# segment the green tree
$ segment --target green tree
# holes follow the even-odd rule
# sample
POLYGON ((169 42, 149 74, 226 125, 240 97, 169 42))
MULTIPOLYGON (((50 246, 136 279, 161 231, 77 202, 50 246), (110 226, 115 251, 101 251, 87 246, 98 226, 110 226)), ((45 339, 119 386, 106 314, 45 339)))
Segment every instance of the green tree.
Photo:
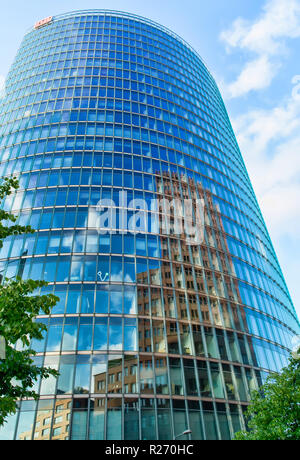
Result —
MULTIPOLYGON (((57 371, 50 368, 46 368, 35 365, 34 357, 37 353, 29 347, 32 339, 41 340, 46 329, 45 325, 36 321, 35 317, 42 312, 48 315, 59 299, 51 294, 42 296, 33 294, 40 288, 46 286, 47 282, 28 280, 24 281, 19 277, 3 280, 1 275, 2 283, 0 287, 0 335, 5 341, 5 359, 0 360, 0 426, 5 423, 7 416, 16 412, 19 398, 31 397, 37 399, 37 395, 33 388, 39 378, 57 377, 57 371)), ((34 232, 29 226, 24 227, 16 225, 17 217, 3 210, 0 210, 0 250, 3 246, 3 240, 11 235, 17 235, 34 232)), ((18 181, 14 179, 6 179, 0 187, 0 200, 4 199, 18 188, 18 181)))
MULTIPOLYGON (((12 235, 16 235, 26 233, 34 233, 30 226, 23 227, 25 226, 14 225, 17 220, 17 216, 0 209, 0 250, 3 246, 3 240, 7 237, 12 235)), ((18 180, 14 178, 6 178, 3 183, 0 187, 0 202, 7 197, 11 195, 13 191, 18 189, 19 185, 18 180)))
POLYGON ((289 365, 279 373, 271 374, 267 379, 260 392, 254 392, 252 400, 246 413, 246 417, 249 431, 236 433, 235 440, 300 440, 300 357, 296 355, 290 358, 289 365))

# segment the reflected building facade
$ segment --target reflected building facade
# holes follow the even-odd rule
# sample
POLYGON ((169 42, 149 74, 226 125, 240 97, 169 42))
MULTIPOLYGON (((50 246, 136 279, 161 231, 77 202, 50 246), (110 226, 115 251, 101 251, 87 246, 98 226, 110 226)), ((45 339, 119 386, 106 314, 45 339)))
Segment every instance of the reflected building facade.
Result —
POLYGON ((179 37, 160 25, 134 15, 112 11, 92 10, 66 14, 41 21, 26 34, 7 79, 0 109, 0 176, 19 176, 20 189, 1 203, 2 208, 18 215, 20 225, 32 225, 36 233, 7 238, 0 252, 0 272, 5 276, 47 280, 49 284, 41 293, 53 293, 61 299, 50 315, 37 318, 48 328, 42 341, 31 343, 37 352, 36 363, 60 370, 59 378, 36 382, 39 401, 21 401, 18 413, 10 418, 0 433, 1 439, 47 439, 168 440, 188 429, 192 430, 191 439, 231 439, 244 425, 243 413, 249 403, 251 391, 259 387, 270 372, 279 370, 287 364, 293 337, 299 333, 299 323, 249 179, 219 91, 211 75, 196 52, 179 37), (185 234, 176 232, 176 217, 172 208, 166 210, 164 200, 191 200, 195 210, 197 199, 203 203, 202 241, 192 244, 185 234), (110 200, 116 217, 110 232, 99 231, 98 223, 99 200, 110 200), (121 225, 135 219, 138 210, 143 226, 126 231, 121 225), (122 201, 120 192, 126 192, 126 203, 122 201))

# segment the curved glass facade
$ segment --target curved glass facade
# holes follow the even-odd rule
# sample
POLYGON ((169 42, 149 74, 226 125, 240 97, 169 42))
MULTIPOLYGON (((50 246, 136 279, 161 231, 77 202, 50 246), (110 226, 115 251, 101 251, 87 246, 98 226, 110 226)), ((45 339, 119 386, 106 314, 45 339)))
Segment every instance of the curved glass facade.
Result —
POLYGON ((55 17, 26 34, 8 77, 0 109, 0 176, 19 176, 20 189, 1 205, 17 214, 21 225, 30 224, 37 233, 7 238, 0 252, 0 269, 3 276, 44 279, 50 284, 42 291, 55 293, 61 300, 49 316, 38 318, 49 327, 43 341, 31 345, 38 351, 36 362, 59 369, 60 378, 37 382, 40 401, 23 401, 17 414, 10 419, 0 433, 2 439, 154 439, 168 440, 188 429, 192 430, 191 439, 231 439, 235 431, 244 427, 243 416, 251 391, 262 383, 268 372, 280 370, 287 362, 293 336, 299 333, 299 323, 259 208, 220 94, 214 80, 196 52, 172 32, 146 19, 123 13, 97 10, 77 12, 55 17), (174 232, 174 214, 162 204, 166 199, 192 202, 191 222, 194 218, 196 202, 202 202, 203 240, 191 243, 184 233, 174 232), (106 200, 110 232, 99 228, 100 200, 106 200), (163 230, 166 217, 170 222, 169 232, 163 230))

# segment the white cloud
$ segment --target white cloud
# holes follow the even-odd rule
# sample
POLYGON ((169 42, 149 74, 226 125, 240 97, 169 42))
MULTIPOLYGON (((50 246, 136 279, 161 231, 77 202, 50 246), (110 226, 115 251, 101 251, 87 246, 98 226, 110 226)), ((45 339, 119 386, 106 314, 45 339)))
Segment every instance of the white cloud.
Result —
POLYGON ((247 62, 240 74, 234 82, 228 85, 227 91, 229 96, 233 98, 246 94, 250 91, 263 89, 269 86, 276 73, 280 66, 279 58, 284 54, 286 50, 285 43, 287 38, 296 38, 300 37, 300 4, 299 0, 270 0, 264 5, 262 15, 253 22, 239 18, 232 24, 231 28, 221 33, 220 38, 226 45, 228 51, 237 48, 248 54, 251 53, 255 55, 247 62))
POLYGON ((241 96, 246 93, 252 90, 257 90, 262 89, 269 86, 271 82, 277 71, 278 65, 271 63, 266 56, 262 56, 254 60, 247 63, 242 71, 236 81, 228 85, 226 92, 228 96, 233 98, 241 96))
MULTIPOLYGON (((270 110, 253 110, 233 121, 233 125, 256 193, 259 198, 263 214, 271 231, 272 235, 279 237, 283 232, 296 239, 300 233, 300 209, 299 205, 300 193, 300 156, 299 152, 300 138, 300 104, 299 83, 293 89, 291 96, 279 105, 270 110)), ((300 75, 293 78, 294 83, 300 82, 300 75)))
POLYGON ((300 154, 299 148, 300 144, 300 74, 292 79, 294 86, 290 96, 269 110, 257 109, 249 112, 233 120, 233 125, 256 194, 264 217, 287 281, 292 290, 291 294, 295 301, 295 306, 300 317, 299 261, 300 257, 300 154))

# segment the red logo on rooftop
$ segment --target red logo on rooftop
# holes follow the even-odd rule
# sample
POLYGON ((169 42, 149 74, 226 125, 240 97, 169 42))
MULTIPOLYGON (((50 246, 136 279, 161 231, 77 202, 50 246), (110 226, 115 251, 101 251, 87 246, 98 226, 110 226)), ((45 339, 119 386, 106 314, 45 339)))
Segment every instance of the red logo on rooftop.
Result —
POLYGON ((51 17, 48 17, 37 22, 34 27, 35 29, 39 29, 39 28, 52 22, 53 16, 49 16, 51 17))

